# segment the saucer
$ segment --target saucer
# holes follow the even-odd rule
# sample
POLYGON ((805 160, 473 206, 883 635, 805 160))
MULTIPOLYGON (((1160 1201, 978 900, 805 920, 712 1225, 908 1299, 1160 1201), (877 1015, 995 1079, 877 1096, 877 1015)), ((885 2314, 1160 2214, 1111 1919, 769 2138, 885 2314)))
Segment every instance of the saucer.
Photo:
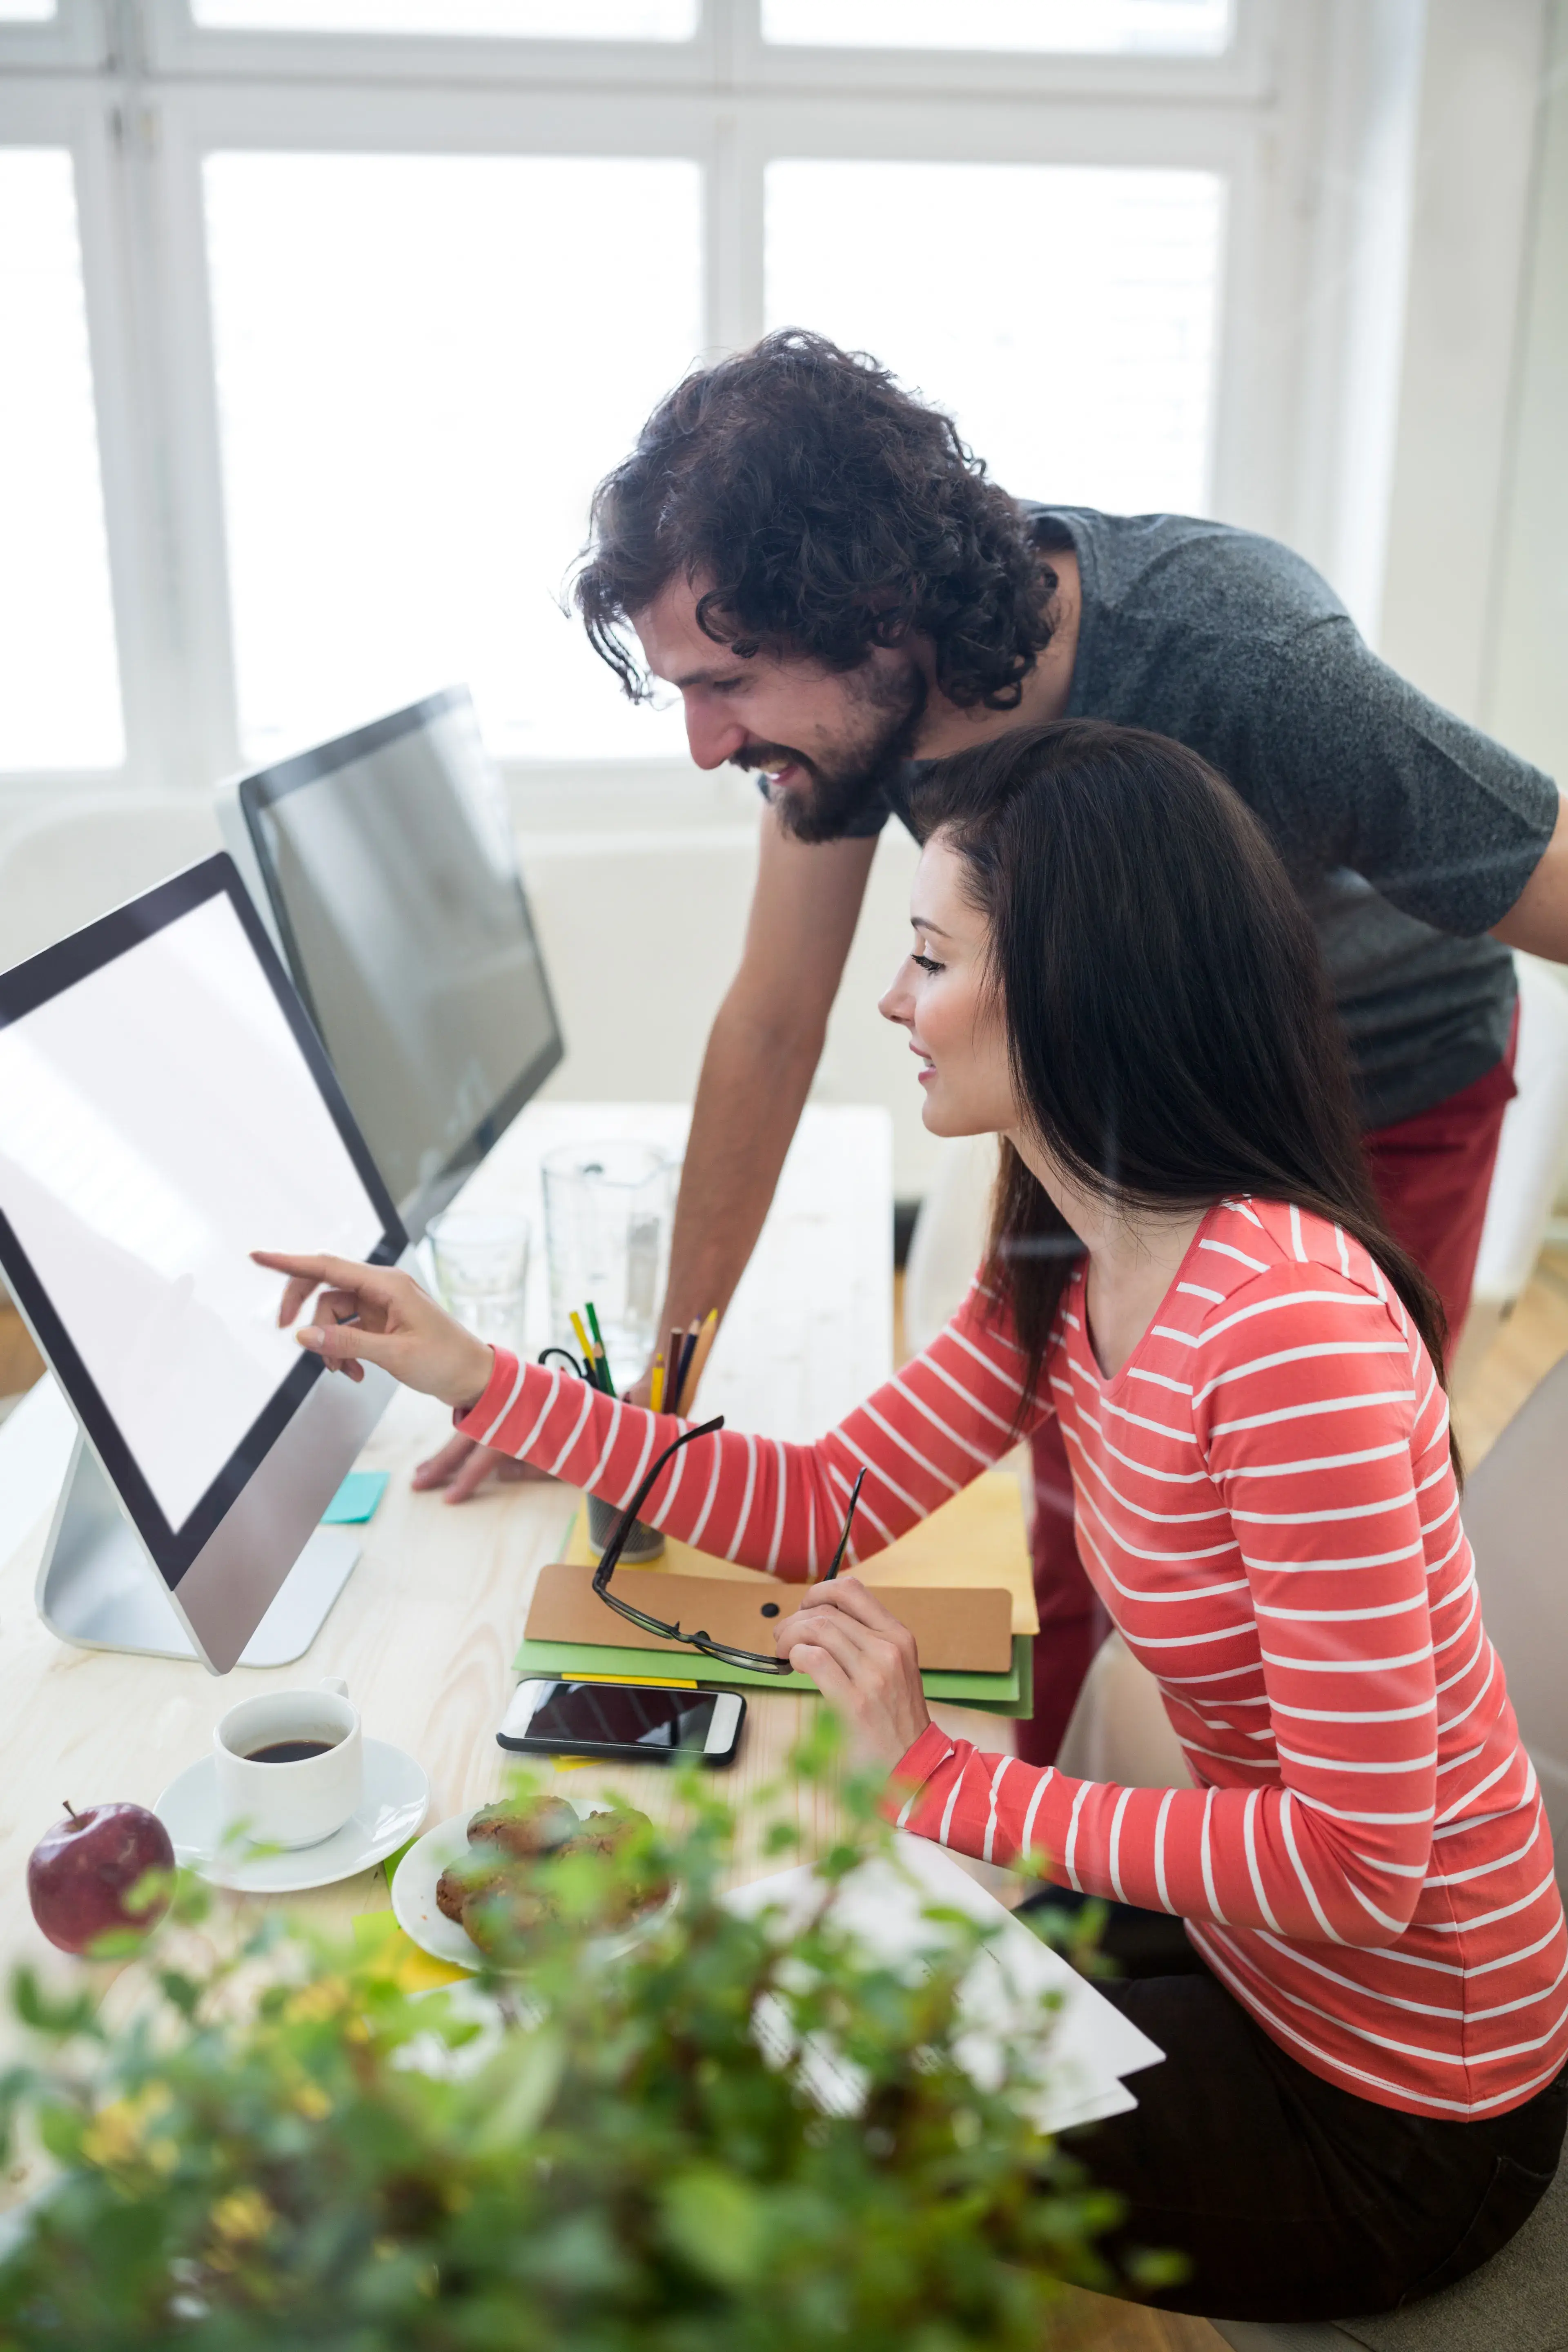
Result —
POLYGON ((364 1738, 364 1794, 360 1807, 333 1836, 308 1848, 258 1853, 242 1843, 221 1847, 221 1818, 214 1758, 207 1756, 181 1773, 160 1795, 153 1809, 170 1833, 177 1862, 217 1885, 253 1894, 299 1893, 344 1880, 384 1860, 419 1830, 428 1805, 428 1778, 416 1760, 395 1746, 364 1738))
MULTIPOLYGON (((461 1924, 447 1918, 438 1908, 435 1889, 445 1869, 472 1853, 468 1838, 468 1826, 475 1807, 428 1830, 405 1854, 394 1875, 391 1891, 393 1911, 403 1931, 430 1957, 466 1970, 476 1971, 487 1965, 461 1924)), ((680 1897, 678 1885, 666 1898, 621 1930, 591 1939, 589 1948, 598 1958, 610 1959, 632 1949, 652 1926, 667 1917, 680 1897)), ((563 1800, 584 1821, 609 1809, 601 1803, 567 1797, 563 1800)))

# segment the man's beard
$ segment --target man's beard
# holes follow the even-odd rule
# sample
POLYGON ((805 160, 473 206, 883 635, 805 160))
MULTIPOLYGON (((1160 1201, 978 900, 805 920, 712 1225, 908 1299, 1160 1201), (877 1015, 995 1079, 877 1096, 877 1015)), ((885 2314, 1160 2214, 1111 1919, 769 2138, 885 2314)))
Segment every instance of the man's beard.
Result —
POLYGON ((918 665, 913 662, 892 675, 874 670, 863 683, 857 681, 856 715, 865 722, 856 732, 858 739, 829 759, 812 760, 795 748, 781 744, 750 744, 732 762, 748 770, 788 760, 809 779, 809 786, 768 793, 783 829, 798 843, 816 845, 842 838, 911 756, 927 704, 928 685, 918 665))

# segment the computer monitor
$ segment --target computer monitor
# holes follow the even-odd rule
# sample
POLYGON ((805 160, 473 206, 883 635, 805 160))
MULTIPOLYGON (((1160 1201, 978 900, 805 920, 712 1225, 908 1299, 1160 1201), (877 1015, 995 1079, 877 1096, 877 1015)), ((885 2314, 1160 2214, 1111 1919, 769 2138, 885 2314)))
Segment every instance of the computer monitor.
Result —
POLYGON ((417 1240, 563 1055, 563 1038, 518 869, 502 784, 483 747, 467 688, 452 687, 341 738, 220 787, 219 814, 225 838, 267 915, 411 1239, 417 1240))
POLYGON ((313 1029, 227 855, 216 855, 0 976, 0 1269, 78 1418, 81 1433, 40 1585, 40 1606, 58 1632, 89 1644, 199 1654, 215 1673, 234 1666, 268 1611, 392 1391, 384 1374, 359 1383, 330 1374, 276 1326, 281 1279, 251 1263, 255 1248, 318 1249, 392 1264, 406 1244, 395 1208, 313 1029))

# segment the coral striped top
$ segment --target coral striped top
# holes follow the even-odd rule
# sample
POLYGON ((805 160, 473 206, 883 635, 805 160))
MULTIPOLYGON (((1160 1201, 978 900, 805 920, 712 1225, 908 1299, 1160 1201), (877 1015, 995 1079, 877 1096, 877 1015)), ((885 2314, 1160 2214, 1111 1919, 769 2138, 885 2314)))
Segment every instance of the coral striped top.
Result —
MULTIPOLYGON (((1446 1401, 1419 1339, 1372 1259, 1335 1226, 1277 1203, 1236 1199, 1210 1211, 1143 1339, 1115 1378, 1101 1376, 1084 1328, 1081 1272, 1071 1285, 1025 1430, 1057 1412, 1073 1470, 1079 1554, 1114 1622, 1156 1679, 1194 1785, 1163 1791, 1096 1783, 980 1752, 932 1726, 911 1747, 896 1774, 908 1827, 988 1860, 1036 1854, 1058 1884, 1182 1916, 1201 1955, 1266 2032, 1311 2071, 1378 2104, 1441 2117, 1484 2116, 1522 2103, 1568 2060, 1568 1947, 1545 1816, 1480 1611, 1448 1456, 1446 1401)), ((830 1557, 854 1474, 868 1466, 851 1551, 859 1558, 905 1531, 1008 1449, 1019 1403, 1022 1360, 1005 1314, 979 1285, 933 1345, 812 1447, 727 1432, 675 1457, 644 1516, 704 1549, 791 1578, 813 1578, 830 1557)), ((488 1391, 458 1426, 620 1504, 679 1424, 500 1353, 488 1391)))

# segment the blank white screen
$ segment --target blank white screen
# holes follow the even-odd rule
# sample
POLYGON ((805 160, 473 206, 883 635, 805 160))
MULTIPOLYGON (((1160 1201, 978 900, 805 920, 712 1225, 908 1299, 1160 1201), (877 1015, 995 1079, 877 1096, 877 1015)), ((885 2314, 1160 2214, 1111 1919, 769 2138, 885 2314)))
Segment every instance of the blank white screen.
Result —
POLYGON ((281 1280, 249 1263, 253 1248, 329 1250, 363 1258, 381 1237, 381 1222, 229 899, 216 896, 0 1032, 0 1204, 171 1527, 180 1527, 300 1358, 292 1335, 275 1328, 281 1280))

